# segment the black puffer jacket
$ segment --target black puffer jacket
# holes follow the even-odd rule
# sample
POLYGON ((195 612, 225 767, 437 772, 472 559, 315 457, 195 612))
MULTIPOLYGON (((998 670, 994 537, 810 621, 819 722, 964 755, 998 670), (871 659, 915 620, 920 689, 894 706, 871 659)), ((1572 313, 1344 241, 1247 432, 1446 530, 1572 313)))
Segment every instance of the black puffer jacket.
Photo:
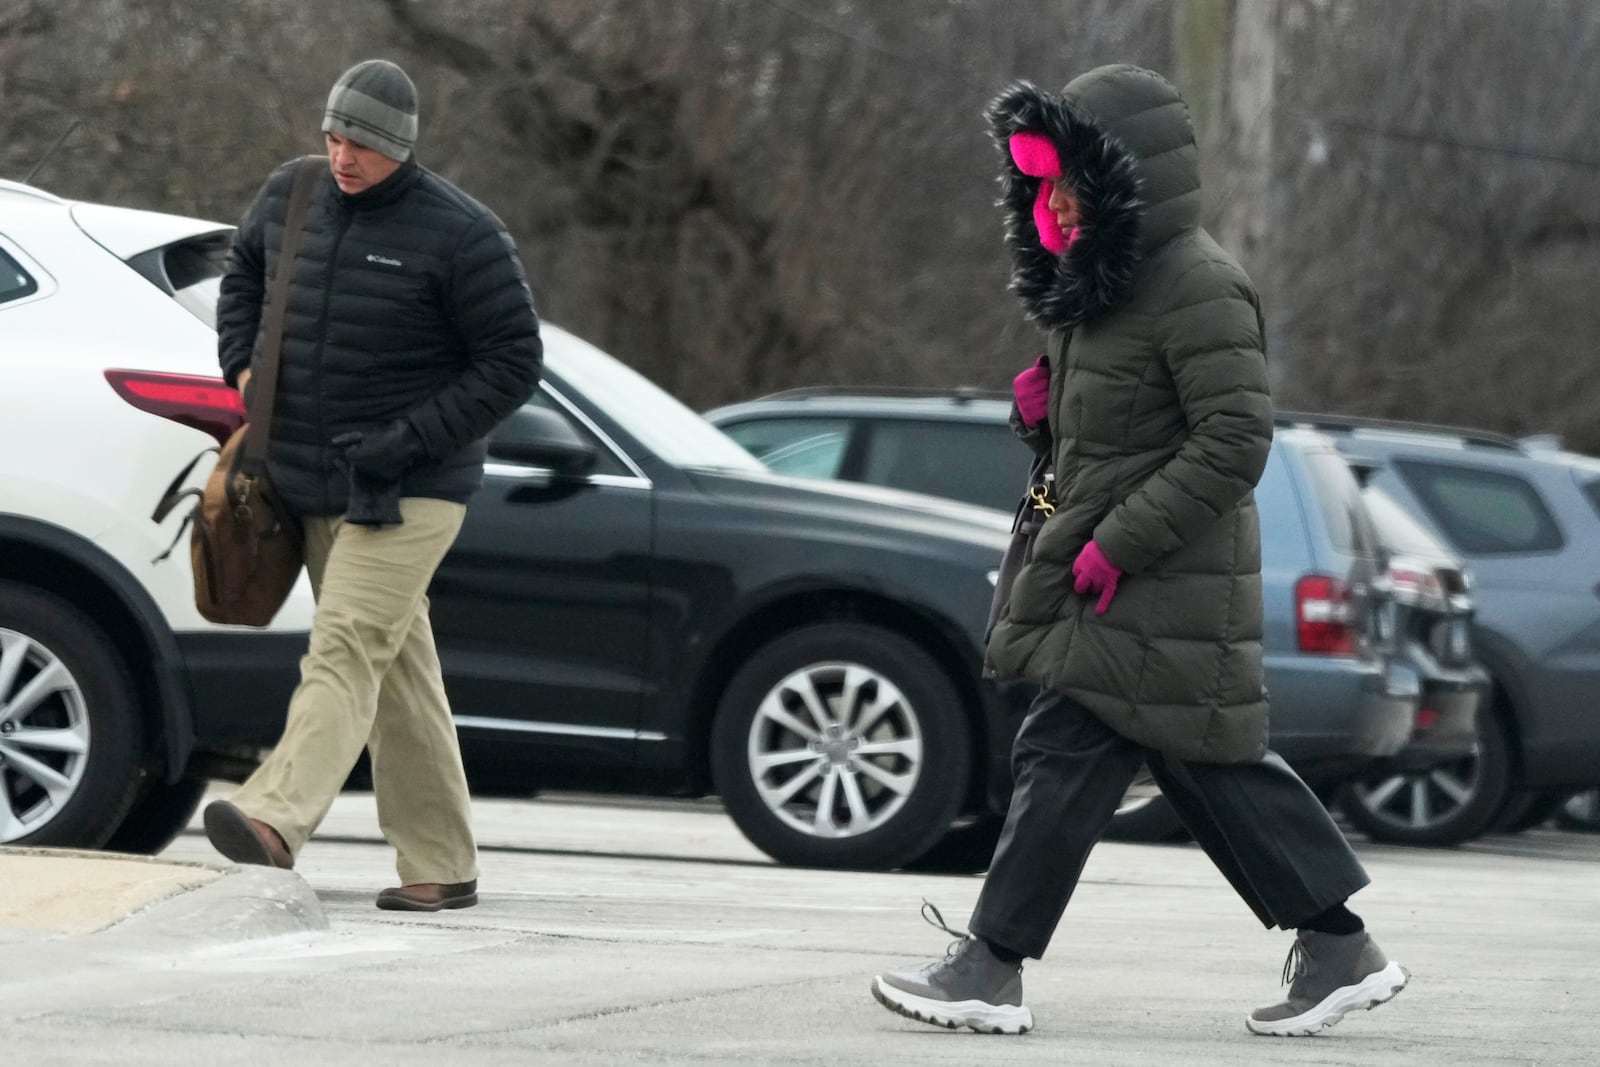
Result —
MULTIPOLYGON (((495 214, 412 159, 381 184, 354 196, 340 192, 327 171, 317 176, 301 247, 291 282, 269 454, 269 473, 286 503, 302 515, 340 514, 346 510, 349 479, 329 441, 347 431, 372 431, 404 419, 421 443, 423 458, 404 475, 400 494, 465 502, 481 483, 485 435, 533 394, 542 369, 542 345, 532 296, 512 241, 495 214)), ((252 362, 267 284, 277 262, 294 163, 270 175, 237 230, 218 305, 219 355, 224 375, 231 384, 252 362)))

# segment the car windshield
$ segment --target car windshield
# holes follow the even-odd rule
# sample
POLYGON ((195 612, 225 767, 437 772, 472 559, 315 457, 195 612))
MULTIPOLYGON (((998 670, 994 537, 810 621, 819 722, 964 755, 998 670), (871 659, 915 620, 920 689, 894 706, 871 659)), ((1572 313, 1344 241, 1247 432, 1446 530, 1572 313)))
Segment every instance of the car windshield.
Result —
POLYGON ((624 430, 665 461, 679 467, 763 471, 768 468, 706 420, 638 372, 596 348, 558 328, 545 324, 546 361, 554 372, 607 412, 624 430))
POLYGON ((1407 512, 1388 494, 1379 489, 1368 487, 1362 493, 1367 511, 1377 531, 1379 539, 1390 552, 1399 555, 1411 555, 1437 559, 1450 559, 1453 555, 1447 547, 1407 512))

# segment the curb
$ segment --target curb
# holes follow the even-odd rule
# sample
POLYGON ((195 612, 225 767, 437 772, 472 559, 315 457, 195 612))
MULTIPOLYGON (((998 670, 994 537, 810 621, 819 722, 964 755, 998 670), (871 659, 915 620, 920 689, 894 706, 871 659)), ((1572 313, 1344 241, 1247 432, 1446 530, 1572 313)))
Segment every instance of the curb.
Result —
POLYGON ((260 867, 230 866, 222 869, 222 876, 200 887, 152 902, 93 936, 109 941, 136 939, 145 947, 177 947, 198 943, 232 943, 329 929, 328 919, 316 895, 302 877, 292 871, 260 867))
POLYGON ((316 895, 302 877, 292 871, 271 868, 166 860, 147 856, 62 849, 0 848, 0 857, 122 865, 145 864, 177 872, 192 872, 193 880, 178 880, 119 915, 112 900, 104 922, 87 929, 65 931, 31 930, 0 927, 0 942, 14 942, 17 937, 35 941, 79 941, 89 939, 109 947, 136 941, 141 948, 181 948, 203 943, 234 942, 324 930, 330 925, 316 895))

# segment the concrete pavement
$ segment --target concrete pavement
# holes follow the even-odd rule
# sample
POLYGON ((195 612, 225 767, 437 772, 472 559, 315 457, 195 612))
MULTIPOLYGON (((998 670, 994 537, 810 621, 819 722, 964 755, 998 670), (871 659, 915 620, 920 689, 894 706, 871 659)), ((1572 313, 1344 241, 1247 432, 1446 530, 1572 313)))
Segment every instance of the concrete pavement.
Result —
POLYGON ((223 876, 223 870, 195 863, 155 862, 142 857, 111 857, 102 853, 55 850, 0 848, 0 930, 35 935, 78 935, 96 932, 147 906, 207 884, 223 876))
MULTIPOLYGON (((768 864, 713 808, 551 802, 478 804, 484 903, 473 910, 428 917, 377 912, 372 894, 393 880, 391 852, 376 839, 371 797, 344 797, 298 865, 330 916, 330 930, 232 945, 171 947, 146 959, 76 970, 62 959, 44 970, 0 948, 0 1062, 23 1064, 159 1063, 345 1065, 360 1057, 392 1064, 604 1063, 819 1064, 1061 1063, 1110 1064, 1592 1064, 1600 1062, 1600 1000, 1592 977, 1600 908, 1600 839, 1545 831, 1449 851, 1361 848, 1376 883, 1353 901, 1387 949, 1413 971, 1413 986, 1373 1014, 1358 1013, 1317 1039, 1252 1038, 1241 1023, 1250 1006, 1274 997, 1288 935, 1261 931, 1196 848, 1104 845, 1096 851, 1048 959, 1028 965, 1025 982, 1039 1028, 1020 1039, 947 1032, 901 1020, 872 1003, 867 986, 876 970, 936 958, 949 938, 921 922, 916 907, 925 895, 961 924, 981 885, 976 877, 803 871, 768 864)), ((202 836, 181 838, 167 859, 214 860, 202 836)))

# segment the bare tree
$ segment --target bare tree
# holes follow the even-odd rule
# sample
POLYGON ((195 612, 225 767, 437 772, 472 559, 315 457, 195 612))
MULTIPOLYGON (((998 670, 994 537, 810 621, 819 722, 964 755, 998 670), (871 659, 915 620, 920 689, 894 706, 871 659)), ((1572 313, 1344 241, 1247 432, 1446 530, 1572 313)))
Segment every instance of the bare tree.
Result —
POLYGON ((1600 324, 1588 281, 1596 272, 1597 157, 1588 105, 1600 87, 1600 10, 1582 0, 1509 5, 1488 0, 915 0, 889 5, 847 0, 454 0, 362 0, 328 8, 273 0, 0 0, 0 174, 25 175, 73 120, 83 124, 40 172, 38 182, 65 195, 235 220, 274 164, 316 148, 326 87, 352 61, 385 54, 410 70, 423 97, 420 157, 504 216, 530 266, 542 310, 700 406, 792 385, 827 382, 1003 385, 1042 343, 1010 294, 994 182, 998 159, 981 126, 984 104, 1019 76, 1053 87, 1102 62, 1138 62, 1168 72, 1188 97, 1201 135, 1208 225, 1243 258, 1263 292, 1281 403, 1484 424, 1516 432, 1556 429, 1587 449, 1600 448, 1588 362, 1600 324))
POLYGON ((1586 450, 1600 449, 1600 433, 1592 418, 1600 388, 1590 370, 1600 329, 1600 308, 1588 295, 1600 266, 1600 147, 1595 146, 1591 103, 1600 87, 1600 21, 1592 5, 1572 1, 1510 6, 1481 0, 1436 0, 1404 7, 1351 0, 1321 4, 1300 0, 1282 22, 1276 179, 1286 192, 1272 267, 1282 278, 1277 341, 1286 358, 1289 402, 1367 413, 1484 425, 1515 433, 1555 430, 1586 450))

